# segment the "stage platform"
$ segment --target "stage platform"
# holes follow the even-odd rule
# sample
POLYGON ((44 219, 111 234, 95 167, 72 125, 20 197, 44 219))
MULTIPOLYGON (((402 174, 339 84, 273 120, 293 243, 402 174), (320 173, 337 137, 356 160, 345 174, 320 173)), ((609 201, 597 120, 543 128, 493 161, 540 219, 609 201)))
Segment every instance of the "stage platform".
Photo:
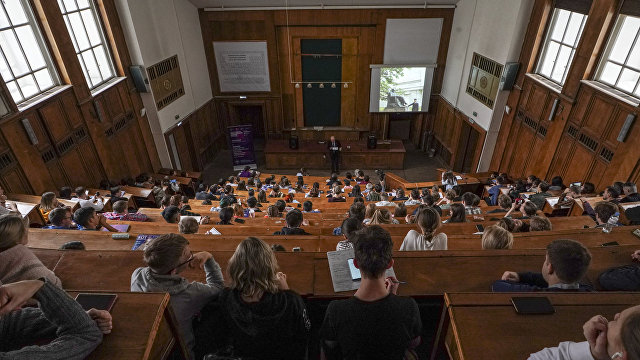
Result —
MULTIPOLYGON (((342 147, 341 162, 340 168, 349 170, 357 168, 368 169, 403 169, 406 151, 401 140, 379 141, 376 149, 368 149, 366 140, 353 141, 341 140, 342 147)), ((264 151, 266 159, 266 169, 295 169, 303 167, 310 169, 330 169, 331 165, 326 143, 319 143, 315 141, 300 141, 298 150, 289 149, 289 144, 287 140, 268 140, 265 145, 264 151)))

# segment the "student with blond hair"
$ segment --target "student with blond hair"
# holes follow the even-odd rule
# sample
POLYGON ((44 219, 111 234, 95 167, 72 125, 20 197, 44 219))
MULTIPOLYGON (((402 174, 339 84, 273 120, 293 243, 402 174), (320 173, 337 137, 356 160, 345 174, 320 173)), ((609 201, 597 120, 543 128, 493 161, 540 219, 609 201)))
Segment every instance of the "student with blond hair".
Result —
POLYGON ((62 287, 61 281, 52 271, 45 267, 32 251, 26 246, 28 242, 28 231, 24 219, 19 215, 10 214, 0 216, 0 283, 10 283, 25 280, 34 280, 42 278, 46 278, 48 282, 52 283, 58 287, 62 287))
POLYGON ((40 203, 39 210, 45 221, 45 222, 49 222, 48 216, 51 211, 59 206, 59 204, 55 193, 51 192, 46 192, 42 194, 40 203))
POLYGON ((376 209, 369 223, 369 225, 391 224, 399 224, 398 220, 397 220, 393 218, 391 213, 388 209, 384 208, 380 208, 376 209))
POLYGON ((492 225, 485 228, 482 237, 482 249, 511 249, 514 241, 512 233, 508 231, 502 227, 496 225, 492 225))
POLYGON ((443 233, 436 234, 436 231, 440 228, 441 224, 440 216, 436 210, 430 207, 427 207, 420 210, 417 214, 416 221, 421 231, 420 233, 414 230, 410 230, 405 237, 400 247, 400 251, 433 250, 447 250, 447 236, 443 233))
POLYGON ((305 357, 308 335, 311 326, 303 300, 299 295, 289 289, 286 275, 278 270, 277 260, 270 246, 258 238, 248 237, 239 244, 228 264, 227 271, 230 277, 230 286, 224 289, 217 302, 219 309, 218 314, 220 319, 214 325, 220 335, 215 342, 225 344, 224 348, 232 347, 233 357, 284 359, 301 359, 305 357))

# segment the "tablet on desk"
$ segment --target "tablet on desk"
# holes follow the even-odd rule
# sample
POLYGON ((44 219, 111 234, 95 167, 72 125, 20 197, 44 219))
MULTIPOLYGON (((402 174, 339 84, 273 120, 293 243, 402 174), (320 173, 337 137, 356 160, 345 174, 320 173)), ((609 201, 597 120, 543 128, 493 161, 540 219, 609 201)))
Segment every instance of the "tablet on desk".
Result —
POLYGON ((110 312, 114 305, 117 299, 117 294, 97 293, 79 293, 75 299, 82 307, 86 311, 87 311, 93 308, 99 310, 105 310, 110 312))
POLYGON ((511 301, 517 313, 523 315, 533 315, 554 314, 555 310, 551 303, 547 297, 512 297, 511 301))
POLYGON ((347 260, 349 267, 349 268, 351 275, 352 280, 355 281, 361 280, 361 274, 359 269, 355 267, 353 258, 347 260))

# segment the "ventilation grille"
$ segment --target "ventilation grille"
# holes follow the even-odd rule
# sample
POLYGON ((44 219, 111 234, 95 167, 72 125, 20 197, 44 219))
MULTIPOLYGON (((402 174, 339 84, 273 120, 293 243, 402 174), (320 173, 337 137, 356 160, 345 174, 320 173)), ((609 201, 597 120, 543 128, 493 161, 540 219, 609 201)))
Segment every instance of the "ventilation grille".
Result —
POLYGON ((571 125, 569 125, 567 132, 571 137, 576 138, 578 134, 579 130, 573 126, 571 125))
POLYGON ((588 136, 583 133, 579 135, 579 137, 578 141, 586 147, 592 150, 593 151, 595 151, 598 145, 597 141, 588 136))
POLYGON ((177 55, 171 57, 147 68, 149 78, 153 94, 156 101, 156 105, 158 110, 162 109, 177 99, 185 94, 180 68, 177 55))
POLYGON ((545 137, 547 133, 547 128, 543 126, 540 126, 538 130, 538 133, 543 137, 545 137))
POLYGON ((75 130, 74 133, 75 136, 77 140, 81 140, 85 138, 87 136, 86 129, 83 127, 80 128, 75 130))
POLYGON ((113 124, 114 125, 106 130, 105 129, 105 134, 107 137, 111 137, 126 128, 129 123, 134 119, 134 115, 131 111, 124 116, 113 124))
POLYGON ((59 155, 60 156, 61 156, 67 152, 72 149, 75 143, 74 138, 71 136, 67 137, 67 138, 56 145, 57 151, 59 155))
POLYGON ((3 171, 14 164, 14 159, 10 152, 6 152, 0 155, 0 171, 3 171))
POLYGON ((609 162, 612 160, 614 153, 614 152, 604 147, 603 147, 601 151, 600 152, 600 157, 606 161, 609 162))
POLYGON ((488 58, 474 52, 466 92, 479 101, 490 108, 493 108, 495 99, 499 86, 499 82, 504 66, 488 58))
POLYGON ((523 119, 523 123, 527 125, 529 127, 535 132, 537 128, 537 124, 538 125, 536 121, 527 116, 526 115, 523 119))
POLYGON ((54 149, 49 149, 47 150, 41 154, 41 157, 44 163, 47 163, 55 159, 55 154, 53 150, 54 149))

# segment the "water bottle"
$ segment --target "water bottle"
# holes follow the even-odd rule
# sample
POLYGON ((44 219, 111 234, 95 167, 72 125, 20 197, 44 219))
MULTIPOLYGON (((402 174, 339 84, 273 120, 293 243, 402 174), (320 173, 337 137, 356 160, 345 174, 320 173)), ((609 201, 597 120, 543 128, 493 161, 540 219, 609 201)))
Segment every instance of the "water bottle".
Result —
POLYGON ((615 214, 611 216, 605 225, 602 230, 603 230, 604 233, 610 233, 613 227, 617 226, 618 221, 619 217, 619 212, 616 212, 615 214))

